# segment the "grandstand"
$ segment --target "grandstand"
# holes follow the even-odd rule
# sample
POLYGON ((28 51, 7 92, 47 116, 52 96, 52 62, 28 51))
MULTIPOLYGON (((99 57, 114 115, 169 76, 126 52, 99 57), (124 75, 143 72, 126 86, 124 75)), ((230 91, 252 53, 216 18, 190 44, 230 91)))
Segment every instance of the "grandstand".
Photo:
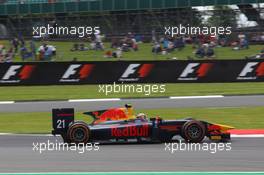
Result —
POLYGON ((29 36, 32 32, 32 26, 43 25, 55 20, 58 25, 72 25, 77 26, 81 24, 101 26, 103 33, 110 35, 123 35, 128 32, 132 32, 144 34, 150 34, 153 29, 157 29, 167 24, 174 25, 187 23, 194 26, 196 22, 195 16, 197 15, 197 11, 192 8, 198 6, 233 5, 237 5, 241 12, 247 16, 249 20, 257 21, 259 27, 264 25, 263 21, 260 17, 260 13, 263 9, 257 9, 252 6, 252 4, 264 3, 264 0, 0 0, 0 23, 6 27, 8 32, 8 36, 16 35, 19 33, 24 36, 29 36))

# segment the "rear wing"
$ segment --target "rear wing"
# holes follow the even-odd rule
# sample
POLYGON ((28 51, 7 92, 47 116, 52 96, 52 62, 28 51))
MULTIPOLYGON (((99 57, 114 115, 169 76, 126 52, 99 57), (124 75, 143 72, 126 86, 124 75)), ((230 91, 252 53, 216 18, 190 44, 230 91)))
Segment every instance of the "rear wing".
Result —
POLYGON ((68 129, 70 124, 73 122, 74 122, 74 109, 72 108, 62 108, 60 109, 52 109, 52 123, 53 129, 52 134, 61 134, 66 133, 68 129))

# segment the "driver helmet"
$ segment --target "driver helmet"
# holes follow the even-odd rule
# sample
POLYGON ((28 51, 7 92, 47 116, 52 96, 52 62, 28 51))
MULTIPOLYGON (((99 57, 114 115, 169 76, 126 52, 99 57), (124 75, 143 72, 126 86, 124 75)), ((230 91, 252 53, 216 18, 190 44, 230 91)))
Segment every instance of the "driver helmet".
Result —
POLYGON ((132 105, 130 104, 125 104, 125 108, 132 108, 132 105))
POLYGON ((140 114, 137 114, 137 118, 140 119, 147 119, 146 114, 142 113, 138 113, 140 114))

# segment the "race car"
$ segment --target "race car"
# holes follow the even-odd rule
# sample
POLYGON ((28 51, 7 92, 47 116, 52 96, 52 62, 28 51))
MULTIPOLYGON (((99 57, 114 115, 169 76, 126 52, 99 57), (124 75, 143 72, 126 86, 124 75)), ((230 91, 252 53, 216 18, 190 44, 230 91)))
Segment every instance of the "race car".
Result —
POLYGON ((221 141, 225 142, 231 140, 230 135, 227 131, 234 128, 233 127, 225 125, 206 122, 207 121, 196 120, 192 118, 188 118, 179 120, 165 120, 159 117, 149 118, 143 113, 136 115, 133 114, 133 109, 131 105, 126 105, 125 108, 113 108, 105 110, 86 112, 83 113, 94 118, 90 124, 83 121, 74 121, 74 109, 72 108, 53 109, 52 114, 53 126, 52 135, 61 135, 65 143, 75 143, 77 144, 82 143, 106 141, 117 141, 121 140, 126 141, 130 139, 135 139, 140 142, 142 141, 157 142, 172 142, 173 137, 177 135, 181 136, 186 142, 198 143, 203 141, 206 136, 211 140, 216 141, 221 141))

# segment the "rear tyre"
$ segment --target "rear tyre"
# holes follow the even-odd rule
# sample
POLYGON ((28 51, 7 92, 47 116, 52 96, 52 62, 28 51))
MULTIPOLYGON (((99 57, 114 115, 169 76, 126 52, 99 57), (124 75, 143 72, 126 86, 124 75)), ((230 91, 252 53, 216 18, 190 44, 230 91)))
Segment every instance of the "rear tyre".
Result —
POLYGON ((204 139, 206 132, 204 124, 199 121, 193 120, 189 121, 188 121, 183 125, 182 130, 181 136, 185 139, 186 142, 197 143, 199 143, 204 139))
POLYGON ((76 122, 72 124, 69 128, 67 134, 68 138, 71 143, 79 144, 80 143, 85 143, 83 144, 89 143, 87 142, 91 139, 90 136, 90 130, 87 125, 83 122, 76 122))

